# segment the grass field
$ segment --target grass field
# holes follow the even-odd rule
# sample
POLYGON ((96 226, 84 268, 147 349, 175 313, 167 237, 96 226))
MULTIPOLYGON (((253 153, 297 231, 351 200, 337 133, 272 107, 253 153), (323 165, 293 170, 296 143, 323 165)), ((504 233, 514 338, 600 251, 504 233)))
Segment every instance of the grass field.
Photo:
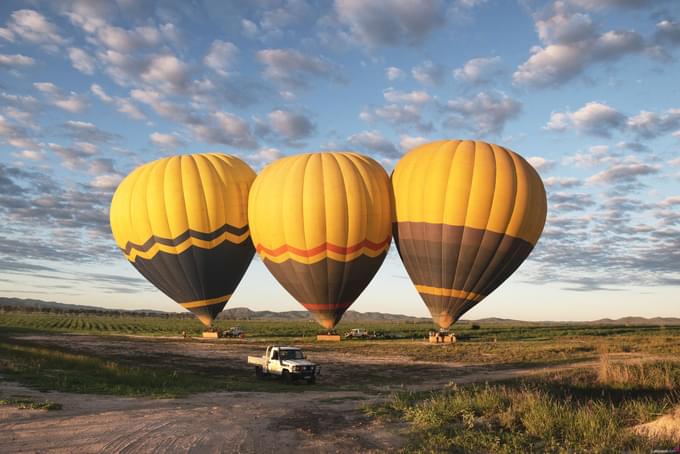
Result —
POLYGON ((518 381, 504 384, 456 386, 440 391, 422 393, 404 392, 396 394, 385 404, 365 407, 366 413, 374 417, 407 423, 410 428, 406 453, 464 452, 526 453, 537 452, 601 453, 636 452, 650 452, 654 449, 671 449, 678 445, 678 440, 659 438, 652 440, 638 435, 631 428, 650 421, 680 404, 680 362, 661 361, 643 365, 615 365, 608 362, 604 356, 599 371, 583 370, 527 381, 518 381))
MULTIPOLYGON (((680 404, 680 326, 628 326, 577 324, 461 324, 454 327, 460 341, 452 345, 430 345, 423 339, 433 327, 430 323, 356 323, 339 325, 339 333, 354 326, 385 333, 389 339, 362 340, 327 343, 314 341, 318 326, 308 321, 218 321, 220 330, 237 325, 247 330, 247 338, 210 340, 181 337, 182 330, 199 337, 203 327, 195 320, 154 317, 27 313, 4 313, 0 315, 0 380, 14 381, 34 389, 78 393, 162 398, 216 391, 299 393, 321 391, 329 393, 322 403, 340 405, 354 398, 358 407, 368 395, 382 402, 364 407, 364 417, 408 428, 405 452, 646 452, 673 447, 673 440, 645 438, 634 433, 632 427, 650 421, 680 404), (284 386, 276 380, 256 381, 244 356, 261 352, 268 343, 299 345, 328 372, 316 386, 284 386), (454 380, 467 374, 490 377, 499 372, 547 367, 563 367, 550 375, 485 384, 482 378, 469 385, 447 385, 436 377, 454 380), (333 394, 338 391, 360 393, 359 397, 333 394), (424 385, 435 391, 412 391, 424 385), (395 389, 413 389, 392 394, 395 389)), ((33 409, 60 409, 60 402, 0 394, 0 406, 33 409)))
MULTIPOLYGON (((654 354, 680 354, 680 326, 630 326, 575 324, 491 324, 474 326, 468 322, 456 323, 454 330, 460 342, 452 346, 433 348, 420 342, 435 327, 430 323, 379 322, 353 323, 342 323, 337 327, 340 333, 357 326, 373 331, 384 333, 387 337, 401 339, 397 349, 393 340, 351 341, 331 344, 314 342, 315 335, 321 330, 316 323, 308 321, 285 321, 223 320, 216 323, 218 330, 240 325, 246 332, 246 340, 258 343, 307 343, 312 350, 349 352, 370 355, 389 355, 398 350, 399 354, 417 360, 448 362, 518 364, 550 363, 591 358, 603 350, 610 352, 634 352, 654 354)), ((11 331, 94 334, 99 335, 129 335, 179 337, 183 331, 192 336, 199 336, 204 327, 197 320, 156 317, 124 316, 100 316, 71 314, 5 313, 0 315, 0 330, 11 331)), ((235 342, 228 340, 221 340, 218 342, 235 342)))

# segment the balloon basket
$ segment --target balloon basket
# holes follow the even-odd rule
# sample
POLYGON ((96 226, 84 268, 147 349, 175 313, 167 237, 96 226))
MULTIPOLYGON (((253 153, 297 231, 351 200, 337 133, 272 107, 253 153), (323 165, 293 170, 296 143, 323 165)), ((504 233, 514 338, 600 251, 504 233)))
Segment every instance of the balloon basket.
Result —
POLYGON ((338 342, 341 340, 341 336, 337 334, 320 334, 316 336, 317 341, 323 341, 338 342))
POLYGON ((204 338, 211 338, 216 339, 221 337, 219 332, 217 331, 203 331, 202 336, 204 338))
POLYGON ((429 344, 452 344, 456 342, 456 338, 454 334, 447 331, 441 331, 437 332, 431 331, 429 334, 429 344))

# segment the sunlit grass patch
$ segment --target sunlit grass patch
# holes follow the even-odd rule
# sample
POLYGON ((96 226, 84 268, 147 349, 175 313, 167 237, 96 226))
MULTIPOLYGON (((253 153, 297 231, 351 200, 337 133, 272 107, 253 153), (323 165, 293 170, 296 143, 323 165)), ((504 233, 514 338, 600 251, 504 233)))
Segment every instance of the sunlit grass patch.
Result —
POLYGON ((48 400, 36 400, 28 398, 0 398, 0 406, 10 406, 15 407, 19 409, 31 409, 52 411, 53 410, 62 410, 62 405, 58 403, 48 400))

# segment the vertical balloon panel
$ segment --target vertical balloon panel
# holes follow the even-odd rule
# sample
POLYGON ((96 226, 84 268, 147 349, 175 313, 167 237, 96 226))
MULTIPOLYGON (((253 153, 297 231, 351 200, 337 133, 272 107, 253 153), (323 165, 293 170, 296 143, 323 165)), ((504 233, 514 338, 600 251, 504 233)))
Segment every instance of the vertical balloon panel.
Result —
POLYGON ((148 280, 172 299, 196 315, 204 324, 209 326, 231 297, 254 255, 247 219, 247 197, 256 173, 245 163, 236 157, 219 154, 198 154, 170 157, 146 164, 136 169, 121 182, 113 197, 110 212, 111 227, 116 242, 132 265, 148 280))

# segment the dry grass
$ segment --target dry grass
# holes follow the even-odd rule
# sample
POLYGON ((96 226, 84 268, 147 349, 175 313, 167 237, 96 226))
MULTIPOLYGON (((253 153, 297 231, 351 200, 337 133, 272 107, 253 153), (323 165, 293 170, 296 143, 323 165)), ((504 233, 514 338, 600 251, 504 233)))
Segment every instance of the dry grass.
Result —
POLYGON ((651 421, 679 404, 680 362, 662 361, 631 365, 617 364, 603 353, 600 366, 594 370, 579 370, 531 380, 492 385, 455 386, 442 391, 422 393, 406 392, 396 394, 386 405, 367 407, 369 415, 398 419, 411 425, 410 439, 405 451, 414 453, 457 452, 575 452, 648 452, 655 448, 666 449, 674 447, 674 440, 663 436, 653 439, 639 435, 632 428, 651 421))

